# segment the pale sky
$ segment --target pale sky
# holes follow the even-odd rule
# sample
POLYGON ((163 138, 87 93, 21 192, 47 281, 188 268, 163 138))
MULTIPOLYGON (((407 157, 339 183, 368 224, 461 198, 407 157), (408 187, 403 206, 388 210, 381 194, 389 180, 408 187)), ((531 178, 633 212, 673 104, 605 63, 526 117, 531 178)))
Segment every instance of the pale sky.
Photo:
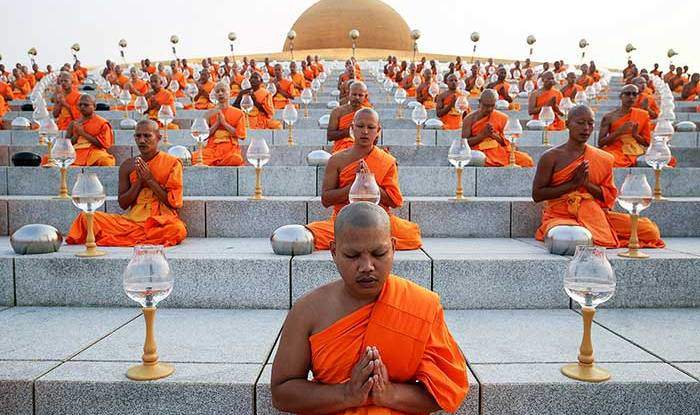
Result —
MULTIPOLYGON (((37 60, 41 66, 72 62, 69 46, 76 42, 81 44, 80 60, 87 66, 103 65, 106 58, 118 58, 118 39, 125 38, 128 42, 127 57, 130 62, 146 57, 156 60, 171 58, 169 38, 171 34, 179 34, 178 56, 221 56, 229 51, 227 34, 233 30, 238 36, 235 46, 237 55, 281 51, 285 36, 296 18, 316 0, 218 0, 121 0, 28 0, 16 1, 2 0, 2 38, 0 48, 3 63, 8 67, 18 61, 28 63, 27 50, 35 46, 39 53, 37 60)), ((666 50, 673 47, 680 55, 674 58, 674 64, 689 65, 692 71, 700 71, 700 56, 698 18, 700 14, 700 0, 683 0, 654 2, 640 1, 593 0, 570 2, 555 2, 440 0, 385 0, 402 15, 411 29, 420 29, 423 35, 419 42, 420 51, 470 56, 472 45, 468 35, 474 30, 481 33, 477 54, 502 58, 525 58, 528 51, 525 39, 530 33, 536 36, 534 60, 562 59, 578 64, 578 41, 585 37, 590 44, 586 57, 595 59, 600 66, 622 68, 626 63, 625 45, 631 42, 638 48, 632 58, 644 67, 656 62, 667 68, 666 50)))

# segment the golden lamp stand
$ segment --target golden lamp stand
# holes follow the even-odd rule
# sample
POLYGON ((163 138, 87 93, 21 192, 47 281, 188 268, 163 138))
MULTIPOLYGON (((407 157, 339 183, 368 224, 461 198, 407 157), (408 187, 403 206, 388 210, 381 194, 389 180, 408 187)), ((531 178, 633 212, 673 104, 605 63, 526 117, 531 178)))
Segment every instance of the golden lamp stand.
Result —
POLYGON ((588 382, 602 382, 610 379, 611 375, 607 370, 594 365, 593 347, 591 337, 591 327, 596 308, 582 306, 583 328, 583 337, 578 356, 578 363, 568 364, 561 368, 561 372, 566 376, 573 379, 588 382))
POLYGON ((509 162, 509 163, 507 167, 510 168, 519 168, 522 166, 517 165, 516 162, 515 151, 516 153, 516 145, 514 141, 510 140, 509 162))
POLYGON ((156 309, 155 307, 144 307, 143 312, 146 329, 146 336, 142 358, 142 364, 133 366, 129 368, 126 375, 130 380, 141 381, 154 380, 164 378, 170 375, 175 371, 174 367, 160 362, 158 360, 157 350, 153 328, 154 324, 156 309))
POLYGON ((631 220, 631 234, 628 245, 628 251, 618 253, 618 256, 623 257, 638 259, 645 259, 650 257, 646 254, 639 251, 640 247, 638 237, 638 228, 639 214, 630 214, 631 220))
POLYGON ((95 241, 94 230, 94 212, 84 212, 86 223, 87 232, 85 244, 85 251, 74 254, 79 257, 93 257, 102 256, 106 255, 106 252, 97 250, 97 246, 95 241))
POLYGON ((65 167, 61 167, 60 170, 60 184, 59 193, 58 195, 53 198, 55 199, 70 199, 70 197, 68 193, 67 180, 67 168, 65 167))
POLYGON ((293 137, 293 124, 291 123, 289 123, 288 142, 288 146, 290 147, 295 146, 295 143, 293 137))
POLYGON ((654 169, 655 179, 655 185, 653 193, 653 199, 656 201, 668 200, 662 194, 661 185, 660 181, 662 169, 654 169))
POLYGON ((255 187, 254 194, 250 199, 250 200, 259 201, 264 199, 262 193, 262 186, 261 179, 262 167, 255 167, 256 178, 255 181, 255 187))
POLYGON ((455 201, 459 201, 463 202, 468 200, 464 196, 462 180, 464 167, 458 167, 454 170, 456 170, 456 186, 455 197, 450 199, 455 201))
POLYGON ((415 145, 416 147, 420 147, 423 146, 422 139, 421 129, 421 125, 420 124, 416 124, 416 140, 415 145))
POLYGON ((203 142, 200 140, 198 140, 198 154, 197 161, 195 165, 199 167, 206 167, 206 164, 204 163, 203 156, 203 142))
POLYGON ((542 145, 547 147, 551 146, 551 144, 549 140, 549 134, 548 126, 544 128, 543 135, 542 145))

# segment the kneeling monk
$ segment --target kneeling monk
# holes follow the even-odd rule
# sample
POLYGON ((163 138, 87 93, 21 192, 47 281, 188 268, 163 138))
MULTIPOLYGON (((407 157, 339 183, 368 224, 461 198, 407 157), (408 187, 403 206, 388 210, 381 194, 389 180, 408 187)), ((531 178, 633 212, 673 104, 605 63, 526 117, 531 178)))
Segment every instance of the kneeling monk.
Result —
POLYGON ((252 99, 254 105, 248 114, 249 126, 250 129, 282 129, 282 125, 280 121, 273 118, 275 113, 273 102, 273 98, 269 91, 264 86, 261 75, 257 72, 252 72, 249 81, 252 87, 241 91, 234 102, 234 106, 239 108, 243 97, 248 94, 252 99))
MULTIPOLYGON (((140 155, 125 161, 119 168, 119 194, 118 199, 120 207, 128 210, 125 215, 95 212, 94 221, 94 232, 97 245, 104 246, 133 246, 143 244, 149 244, 170 246, 178 244, 186 238, 186 226, 178 217, 177 211, 183 204, 182 164, 178 158, 157 150, 160 137, 157 123, 150 120, 142 120, 137 124, 134 136, 140 155)), ((84 244, 87 233, 85 215, 81 213, 73 223, 66 239, 67 244, 84 244)))
MULTIPOLYGON (((544 153, 539 162, 534 180, 532 196, 535 202, 544 202, 542 223, 535 235, 536 239, 543 240, 549 230, 558 225, 576 225, 586 227, 593 235, 593 241, 596 245, 615 248, 627 246, 631 232, 630 219, 629 215, 612 211, 618 192, 613 179, 613 156, 586 143, 594 129, 594 114, 586 105, 578 105, 571 110, 567 122, 569 137, 567 142, 544 153)), ((652 247, 661 248, 665 246, 657 226, 647 218, 639 218, 638 236, 641 247, 652 247)))
MULTIPOLYGON (((480 96, 478 110, 468 115, 463 121, 462 138, 468 139, 469 146, 486 154, 486 167, 492 167, 509 166, 511 143, 505 139, 504 130, 508 120, 508 116, 499 111, 495 110, 495 105, 498 95, 494 89, 485 89, 480 96)), ((515 163, 521 167, 533 167, 534 163, 531 157, 526 152, 515 151, 515 163)))
MULTIPOLYGON (((604 115, 600 127, 598 145, 601 149, 611 154, 614 158, 614 167, 636 167, 638 157, 644 155, 651 141, 651 123, 649 114, 645 109, 633 108, 639 94, 637 86, 633 85, 625 85, 620 92, 620 107, 604 115)), ((676 161, 674 157, 668 165, 672 167, 676 165, 676 161)))
POLYGON ((71 122, 68 127, 65 137, 71 139, 76 153, 76 157, 72 166, 114 166, 116 163, 114 156, 108 152, 109 148, 114 144, 114 136, 112 128, 109 122, 95 113, 95 99, 90 95, 82 94, 77 105, 82 118, 71 122))
MULTIPOLYGON (((334 206, 334 212, 329 220, 311 223, 306 226, 313 232, 315 239, 315 247, 320 250, 329 248, 333 239, 333 224, 340 209, 349 203, 349 193, 357 171, 363 164, 373 173, 380 190, 380 205, 386 209, 402 207, 403 200, 398 183, 398 172, 395 158, 374 145, 381 131, 378 114, 374 110, 366 108, 356 112, 351 127, 356 140, 350 149, 334 154, 326 165, 321 202, 325 207, 334 206)), ((420 248, 422 244, 418 225, 390 214, 391 222, 391 235, 395 240, 397 250, 412 250, 420 248)))
MULTIPOLYGON (((210 128, 206 146, 202 152, 204 164, 208 166, 242 166, 243 160, 238 140, 244 140, 246 136, 246 131, 243 112, 237 108, 230 106, 230 86, 225 82, 219 82, 214 89, 218 103, 218 108, 208 112, 210 128)), ((198 150, 192 156, 192 160, 196 162, 200 159, 198 150)))
POLYGON ((350 130, 352 122, 356 113, 363 108, 367 108, 366 104, 368 93, 366 85, 361 81, 353 81, 349 88, 349 102, 333 109, 330 115, 327 130, 327 140, 333 143, 332 154, 347 149, 353 146, 353 140, 350 134, 350 130))
POLYGON ((443 309, 436 294, 391 273, 394 253, 391 236, 389 216, 378 206, 365 202, 358 202, 343 208, 338 215, 335 224, 336 240, 332 243, 331 252, 341 278, 314 290, 302 298, 293 306, 283 326, 279 347, 272 367, 271 388, 273 405, 283 412, 357 415, 394 415, 412 413, 430 413, 440 410, 456 413, 468 390, 466 361, 445 322, 443 309), (306 380, 310 370, 314 381, 306 380))

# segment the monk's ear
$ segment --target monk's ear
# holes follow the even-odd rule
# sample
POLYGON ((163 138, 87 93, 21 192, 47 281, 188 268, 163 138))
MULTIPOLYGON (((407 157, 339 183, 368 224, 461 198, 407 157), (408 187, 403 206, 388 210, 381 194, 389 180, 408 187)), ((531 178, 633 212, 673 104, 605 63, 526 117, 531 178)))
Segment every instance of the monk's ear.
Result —
POLYGON ((332 241, 331 239, 329 246, 329 250, 331 254, 333 259, 335 259, 336 255, 336 246, 334 238, 332 241))
POLYGON ((396 249, 397 240, 396 238, 392 236, 391 239, 392 249, 395 253, 396 249))

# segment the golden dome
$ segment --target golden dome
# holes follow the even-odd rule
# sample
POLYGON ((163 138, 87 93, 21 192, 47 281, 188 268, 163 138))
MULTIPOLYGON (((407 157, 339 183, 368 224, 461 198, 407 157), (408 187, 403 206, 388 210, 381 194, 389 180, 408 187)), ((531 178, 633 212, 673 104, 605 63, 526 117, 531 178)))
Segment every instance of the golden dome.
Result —
MULTIPOLYGON (((353 45, 348 33, 353 29, 358 29, 360 36, 356 43, 358 48, 398 50, 405 51, 413 51, 413 45, 410 30, 406 22, 393 8, 378 0, 321 0, 309 8, 297 19, 292 28, 298 34, 294 40, 294 50, 349 48, 353 45)), ((283 50, 288 52, 290 45, 290 40, 286 39, 283 50)))

